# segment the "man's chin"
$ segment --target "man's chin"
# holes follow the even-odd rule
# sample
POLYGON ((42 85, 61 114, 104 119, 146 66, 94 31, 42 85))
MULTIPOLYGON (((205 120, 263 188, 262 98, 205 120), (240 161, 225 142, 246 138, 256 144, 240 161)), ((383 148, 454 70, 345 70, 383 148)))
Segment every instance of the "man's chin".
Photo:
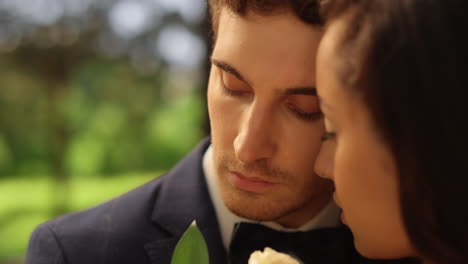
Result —
POLYGON ((262 201, 257 196, 257 199, 249 199, 244 196, 244 199, 237 197, 234 199, 231 197, 226 199, 223 199, 224 203, 229 210, 236 215, 240 217, 255 221, 273 221, 279 218, 284 214, 281 210, 276 203, 266 201, 262 201))
POLYGON ((240 217, 254 221, 262 222, 265 221, 273 221, 280 217, 277 216, 277 215, 261 213, 257 212, 259 211, 251 210, 247 210, 235 207, 230 208, 228 207, 229 210, 236 215, 240 217))

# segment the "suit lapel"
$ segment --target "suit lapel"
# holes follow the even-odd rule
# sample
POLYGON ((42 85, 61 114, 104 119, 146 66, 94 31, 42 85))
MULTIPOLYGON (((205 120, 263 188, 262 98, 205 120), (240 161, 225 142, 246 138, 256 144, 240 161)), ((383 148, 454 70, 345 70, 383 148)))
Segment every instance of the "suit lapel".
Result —
POLYGON ((150 260, 152 264, 171 263, 172 253, 174 250, 179 238, 176 236, 172 236, 171 238, 163 239, 156 240, 152 242, 146 244, 144 247, 150 260))
POLYGON ((163 178, 163 182, 160 187, 152 213, 151 219, 162 231, 158 239, 145 245, 145 250, 153 263, 170 263, 175 246, 184 232, 189 226, 193 220, 197 221, 198 226, 203 234, 208 246, 211 263, 224 263, 226 258, 226 253, 222 243, 216 216, 208 191, 202 167, 202 159, 205 152, 209 145, 209 140, 206 139, 191 153, 163 178))

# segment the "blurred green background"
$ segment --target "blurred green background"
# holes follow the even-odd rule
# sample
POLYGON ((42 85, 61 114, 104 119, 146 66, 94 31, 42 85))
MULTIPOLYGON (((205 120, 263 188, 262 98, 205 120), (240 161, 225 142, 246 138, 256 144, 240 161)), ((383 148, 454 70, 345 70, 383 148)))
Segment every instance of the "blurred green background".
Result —
POLYGON ((0 263, 23 263, 30 232, 40 223, 61 214, 90 207, 127 191, 164 173, 197 144, 207 133, 207 119, 205 101, 210 33, 205 0, 0 0, 0 263))

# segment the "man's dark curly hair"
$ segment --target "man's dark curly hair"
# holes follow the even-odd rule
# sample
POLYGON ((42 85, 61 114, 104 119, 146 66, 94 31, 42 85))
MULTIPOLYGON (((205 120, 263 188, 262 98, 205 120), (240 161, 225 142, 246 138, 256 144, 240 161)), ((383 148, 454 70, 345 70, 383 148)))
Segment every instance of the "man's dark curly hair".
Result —
POLYGON ((216 35, 218 26, 220 13, 223 8, 227 8, 239 16, 245 15, 249 10, 261 15, 268 15, 280 13, 286 11, 292 11, 299 19, 305 23, 313 25, 322 25, 323 23, 320 15, 319 8, 320 0, 208 0, 209 4, 214 34, 216 35))

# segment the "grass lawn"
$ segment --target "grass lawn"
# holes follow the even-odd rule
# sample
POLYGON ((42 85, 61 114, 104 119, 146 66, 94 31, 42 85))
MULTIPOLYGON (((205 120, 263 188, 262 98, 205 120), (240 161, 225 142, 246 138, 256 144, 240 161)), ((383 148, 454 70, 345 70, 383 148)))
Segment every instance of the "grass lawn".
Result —
MULTIPOLYGON (((14 178, 0 181, 0 263, 5 263, 9 259, 16 259, 24 257, 29 237, 34 227, 50 218, 50 206, 53 199, 53 185, 45 178, 14 178)), ((114 197, 142 184, 156 177, 159 173, 148 173, 146 174, 129 174, 106 178, 74 178, 66 191, 68 195, 70 211, 75 211, 90 207, 114 197)))

